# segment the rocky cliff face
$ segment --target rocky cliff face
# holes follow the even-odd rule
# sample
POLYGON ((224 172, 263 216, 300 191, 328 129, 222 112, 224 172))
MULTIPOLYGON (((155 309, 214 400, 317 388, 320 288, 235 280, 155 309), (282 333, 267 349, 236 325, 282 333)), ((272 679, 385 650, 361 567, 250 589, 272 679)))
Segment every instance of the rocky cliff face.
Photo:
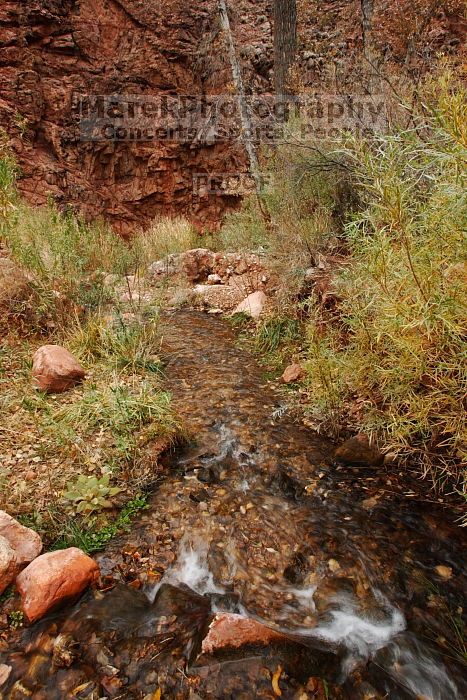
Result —
MULTIPOLYGON (((169 139, 83 141, 80 129, 80 103, 85 95, 138 95, 142 97, 215 94, 228 94, 233 88, 225 40, 219 28, 216 0, 200 0, 191 4, 181 0, 2 0, 0 7, 0 125, 7 130, 23 172, 19 187, 31 202, 41 204, 51 196, 61 205, 77 208, 87 217, 103 216, 125 235, 158 214, 186 214, 202 227, 219 221, 225 211, 236 206, 239 199, 228 190, 222 195, 205 193, 201 197, 193 188, 193 174, 245 172, 246 157, 239 142, 212 142, 196 134, 177 142, 169 139)), ((461 4, 454 0, 434 6, 426 0, 344 0, 299 2, 302 42, 297 70, 302 86, 350 86, 360 71, 363 83, 366 79, 366 53, 397 66, 420 68, 438 51, 456 52, 462 39, 461 4)), ((248 90, 270 91, 272 64, 271 1, 265 0, 239 0, 231 3, 231 21, 248 90)))

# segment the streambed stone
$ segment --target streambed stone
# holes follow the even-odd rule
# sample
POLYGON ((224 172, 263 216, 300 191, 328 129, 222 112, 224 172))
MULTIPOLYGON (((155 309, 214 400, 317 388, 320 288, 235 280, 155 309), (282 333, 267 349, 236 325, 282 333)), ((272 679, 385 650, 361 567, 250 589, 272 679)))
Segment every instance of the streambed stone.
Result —
POLYGON ((95 561, 78 548, 73 547, 67 549, 47 553, 38 557, 21 572, 15 581, 21 597, 23 611, 30 622, 40 619, 48 612, 63 603, 79 596, 99 575, 99 568, 95 561))
POLYGON ((284 637, 281 633, 266 626, 256 620, 232 613, 218 613, 214 618, 209 627, 208 632, 202 643, 202 653, 213 654, 211 653, 229 648, 240 648, 247 645, 267 645, 273 641, 284 639, 284 637))
POLYGON ((335 454, 335 458, 346 464, 361 466, 381 466, 384 461, 384 457, 375 445, 371 443, 368 437, 364 434, 359 434, 345 441, 341 446, 336 449, 335 454))

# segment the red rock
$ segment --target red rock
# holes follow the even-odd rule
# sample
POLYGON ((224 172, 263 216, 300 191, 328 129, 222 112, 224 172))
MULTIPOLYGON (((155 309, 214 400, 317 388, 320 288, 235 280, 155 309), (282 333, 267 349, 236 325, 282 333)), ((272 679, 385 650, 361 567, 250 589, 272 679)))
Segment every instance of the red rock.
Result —
MULTIPOLYGON (((230 70, 226 70, 224 42, 203 42, 216 28, 217 16, 215 0, 148 2, 141 0, 120 0, 114 2, 47 0, 3 0, 0 4, 1 86, 0 123, 11 136, 22 175, 18 186, 32 204, 45 204, 50 197, 80 211, 88 219, 104 218, 112 222, 117 230, 130 235, 140 225, 146 228, 156 216, 186 214, 204 229, 207 222, 220 222, 225 212, 235 208, 241 199, 199 180, 193 174, 248 173, 247 159, 241 138, 220 138, 210 145, 211 116, 199 118, 199 133, 182 138, 109 140, 98 127, 98 141, 91 143, 79 136, 80 95, 136 94, 144 84, 143 98, 155 99, 160 95, 197 95, 202 85, 208 95, 228 95, 232 78, 230 70), (118 69, 112 67, 118 55, 118 69)), ((404 0, 376 0, 372 3, 371 42, 378 63, 385 47, 384 64, 390 74, 405 75, 407 59, 416 54, 415 68, 423 70, 436 62, 435 54, 454 54, 465 46, 465 23, 463 3, 453 0, 441 11, 427 13, 427 3, 404 0)), ((300 28, 302 49, 296 58, 304 88, 326 93, 333 89, 328 72, 319 68, 338 61, 342 82, 360 91, 358 74, 366 74, 364 25, 360 0, 336 3, 326 0, 319 4, 320 12, 306 11, 300 28), (344 41, 341 48, 322 31, 322 38, 315 38, 324 26, 344 41), (312 46, 317 56, 308 58, 304 52, 312 46)), ((272 23, 258 18, 270 16, 270 0, 236 3, 238 14, 233 29, 248 84, 254 94, 270 93, 272 85, 269 75, 272 64, 272 23)), ((133 101, 137 118, 123 120, 124 129, 155 127, 153 118, 146 120, 133 101)), ((178 109, 181 133, 190 122, 182 102, 178 109)), ((161 126, 173 125, 173 119, 162 120, 161 126)), ((87 117, 86 100, 81 114, 87 117)))
POLYGON ((214 260, 214 255, 212 251, 202 248, 187 250, 181 256, 182 269, 189 282, 196 283, 207 280, 212 271, 214 260))
POLYGON ((49 393, 60 393, 70 388, 85 378, 85 371, 69 351, 58 345, 44 345, 37 350, 33 358, 33 376, 38 388, 49 393))
POLYGON ((375 445, 371 444, 367 436, 363 434, 360 434, 347 440, 335 451, 335 458, 347 464, 363 466, 379 466, 383 464, 384 458, 375 445))
POLYGON ((8 541, 4 537, 0 536, 0 595, 14 579, 18 571, 18 566, 16 554, 8 541))
POLYGON ((16 555, 18 566, 21 567, 28 564, 40 554, 42 550, 42 541, 40 536, 33 530, 22 525, 4 511, 0 510, 0 536, 4 537, 9 543, 16 555))
POLYGON ((202 643, 202 653, 210 654, 216 651, 228 648, 240 648, 246 645, 269 645, 272 641, 284 639, 284 635, 277 631, 272 629, 253 619, 244 617, 233 613, 218 613, 214 618, 210 625, 208 632, 202 643))
POLYGON ((77 597, 98 577, 99 569, 96 562, 79 549, 73 547, 68 549, 51 552, 39 556, 20 573, 16 580, 16 585, 21 596, 23 610, 29 621, 33 622, 61 604, 77 597))
POLYGON ((290 383, 298 381, 305 376, 305 372, 301 365, 297 363, 293 363, 287 367, 284 371, 281 378, 284 383, 290 383))

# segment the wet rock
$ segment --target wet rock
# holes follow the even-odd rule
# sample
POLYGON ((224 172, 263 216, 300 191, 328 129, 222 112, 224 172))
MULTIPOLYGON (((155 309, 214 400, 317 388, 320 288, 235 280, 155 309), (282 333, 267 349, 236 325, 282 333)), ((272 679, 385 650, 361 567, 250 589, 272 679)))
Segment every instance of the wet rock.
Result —
POLYGON ((363 434, 360 434, 347 440, 335 451, 335 458, 340 461, 349 464, 363 466, 382 466, 384 458, 375 445, 371 444, 367 436, 363 434))
POLYGON ((200 503, 205 502, 209 500, 209 494, 206 489, 201 489, 197 491, 190 493, 190 499, 197 503, 200 503))
POLYGON ((85 371, 70 352, 61 346, 57 345, 44 345, 37 350, 33 358, 33 377, 39 389, 49 393, 60 393, 70 388, 81 381, 85 378, 85 371))
POLYGON ((209 654, 229 648, 239 648, 249 645, 267 645, 275 640, 279 640, 283 638, 282 634, 250 618, 232 613, 218 613, 214 618, 209 627, 208 632, 202 643, 202 652, 209 654))
POLYGON ((328 568, 329 568, 331 572, 335 573, 339 571, 341 567, 338 561, 334 559, 329 559, 328 564, 328 568))
POLYGON ((23 610, 28 619, 32 622, 42 617, 48 612, 63 603, 79 596, 97 577, 99 573, 99 569, 95 561, 88 556, 80 549, 72 547, 67 549, 47 553, 38 557, 21 572, 15 581, 21 597, 23 610))
POLYGON ((276 488, 286 497, 295 500, 299 498, 304 494, 305 490, 302 484, 289 474, 283 468, 279 468, 272 479, 271 486, 276 488))
POLYGON ((307 559, 303 553, 299 552, 293 556, 292 562, 284 569, 284 578, 291 583, 295 585, 302 584, 307 573, 308 565, 307 559))
POLYGON ((40 536, 33 530, 22 525, 4 511, 0 510, 0 535, 7 540, 14 551, 16 555, 18 566, 21 567, 28 564, 40 554, 42 550, 42 541, 40 536))
POLYGON ((305 376, 305 372, 301 365, 297 363, 293 363, 288 366, 282 374, 281 379, 283 383, 292 383, 300 380, 305 376))
POLYGON ((16 555, 8 540, 1 536, 0 537, 0 595, 7 588, 14 579, 18 571, 18 564, 16 555))
POLYGON ((266 294, 260 290, 248 295, 243 301, 238 304, 232 313, 245 313, 255 320, 260 317, 264 309, 267 299, 266 294))
POLYGON ((2 686, 8 679, 12 670, 12 667, 8 665, 4 664, 0 664, 0 686, 2 686))
POLYGON ((219 479, 217 472, 213 467, 207 467, 202 469, 198 472, 197 477, 200 482, 208 484, 212 484, 216 483, 219 479))

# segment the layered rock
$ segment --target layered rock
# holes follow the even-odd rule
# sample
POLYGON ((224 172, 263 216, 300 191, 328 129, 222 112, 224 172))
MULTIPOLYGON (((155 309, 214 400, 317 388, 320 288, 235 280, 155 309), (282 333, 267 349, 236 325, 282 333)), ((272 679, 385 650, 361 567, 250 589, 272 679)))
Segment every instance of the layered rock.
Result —
MULTIPOLYGON (((127 133, 118 141, 103 137, 93 142, 81 139, 80 122, 89 95, 121 95, 151 98, 160 96, 228 94, 232 78, 225 39, 219 30, 217 1, 207 0, 189 4, 176 0, 155 1, 127 0, 30 0, 8 0, 0 5, 0 124, 7 129, 23 173, 19 187, 32 203, 43 204, 52 196, 60 206, 77 208, 88 218, 103 216, 125 235, 157 215, 185 213, 202 227, 218 222, 224 212, 238 204, 240 193, 225 183, 229 174, 246 173, 246 156, 238 139, 213 140, 207 127, 183 138, 145 138, 127 133), (193 185, 206 175, 217 183, 215 188, 193 185)), ((435 5, 431 2, 338 0, 302 3, 298 23, 302 47, 296 61, 301 86, 332 94, 353 93, 366 94, 369 86, 377 92, 386 85, 369 65, 388 67, 388 74, 422 71, 434 63, 438 53, 457 54, 461 50, 466 28, 461 0, 435 5)), ((272 91, 272 4, 270 0, 239 0, 229 5, 233 32, 247 90, 260 94, 272 91)))

